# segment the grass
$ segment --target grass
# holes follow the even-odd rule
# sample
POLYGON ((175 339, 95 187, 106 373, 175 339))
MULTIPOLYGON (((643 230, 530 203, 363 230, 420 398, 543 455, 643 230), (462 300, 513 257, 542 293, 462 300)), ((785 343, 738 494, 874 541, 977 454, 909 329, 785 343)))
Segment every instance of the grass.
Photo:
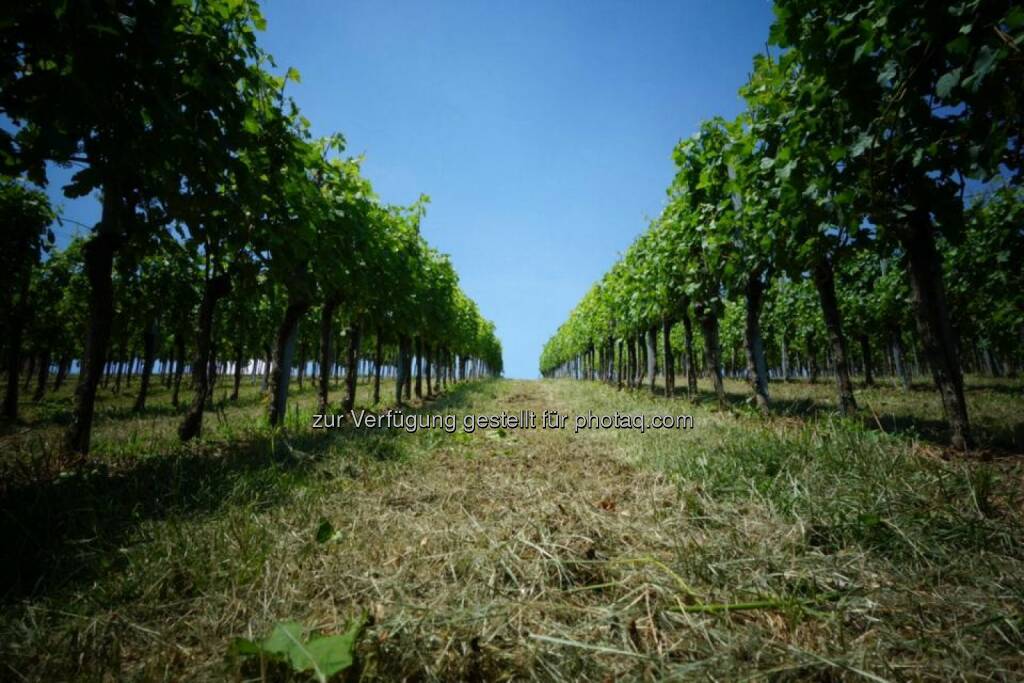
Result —
POLYGON ((571 430, 494 430, 449 434, 307 429, 315 397, 307 386, 285 431, 264 428, 258 392, 249 386, 238 405, 222 404, 224 419, 208 419, 205 439, 185 448, 174 443, 177 415, 159 393, 143 418, 129 414, 130 396, 104 396, 90 468, 51 480, 42 476, 68 400, 61 395, 40 406, 26 405, 24 423, 6 427, 3 459, 17 476, 0 502, 5 593, 0 615, 0 677, 15 679, 259 680, 260 668, 228 655, 234 637, 261 638, 282 621, 294 620, 336 634, 364 610, 370 615, 353 678, 435 680, 773 679, 778 680, 1013 680, 1024 668, 1024 543, 1020 419, 1024 390, 1020 382, 971 381, 969 404, 989 461, 956 457, 941 446, 941 407, 933 393, 881 387, 859 392, 861 419, 840 419, 830 411, 830 385, 772 384, 777 414, 762 419, 745 402, 744 385, 730 381, 731 410, 585 383, 491 381, 460 385, 420 409, 462 414, 554 409, 567 413, 693 414, 695 429, 674 431, 571 430), (335 533, 316 539, 325 521, 335 533))

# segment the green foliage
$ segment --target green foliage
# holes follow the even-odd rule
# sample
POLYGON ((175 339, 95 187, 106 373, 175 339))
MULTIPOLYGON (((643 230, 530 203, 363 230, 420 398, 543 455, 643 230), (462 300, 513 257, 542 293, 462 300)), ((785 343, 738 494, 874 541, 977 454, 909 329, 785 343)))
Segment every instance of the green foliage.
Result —
POLYGON ((1024 41, 1024 13, 1012 3, 969 0, 948 4, 886 0, 830 1, 778 0, 770 40, 785 51, 756 56, 749 80, 740 90, 748 109, 732 122, 713 117, 673 149, 677 169, 665 210, 585 296, 545 346, 540 359, 541 373, 550 374, 608 339, 625 339, 664 319, 675 321, 691 306, 722 320, 722 344, 734 350, 744 342, 738 304, 753 278, 768 284, 762 325, 770 355, 779 358, 786 344, 813 358, 826 338, 811 275, 822 263, 836 271, 839 305, 848 332, 873 338, 882 349, 911 330, 908 248, 922 241, 909 227, 914 221, 937 239, 956 330, 981 348, 995 351, 1012 370, 1024 364, 1019 341, 1024 332, 1017 274, 1024 271, 1019 184, 1022 177, 1020 51, 1024 41), (963 200, 968 179, 986 184, 985 198, 969 206, 963 200))
POLYGON ((1024 330, 1024 192, 1019 188, 1006 187, 972 205, 968 210, 964 238, 958 243, 945 243, 946 280, 949 284, 949 295, 956 318, 963 327, 963 333, 1003 356, 1012 358, 1021 346, 1020 330, 1024 330))
POLYGON ((322 635, 296 622, 286 622, 277 624, 270 635, 261 641, 254 641, 238 638, 232 645, 232 654, 244 658, 254 657, 284 663, 296 673, 309 672, 320 682, 324 683, 333 676, 349 668, 355 662, 355 649, 366 621, 364 614, 352 622, 345 633, 336 635, 322 635))
MULTIPOLYGON (((47 185, 46 164, 75 165, 75 173, 62 191, 70 198, 97 192, 102 198, 102 216, 83 245, 76 245, 33 281, 41 306, 33 312, 29 343, 31 353, 130 361, 157 335, 157 354, 212 367, 229 352, 238 366, 273 349, 286 312, 340 310, 351 326, 374 326, 389 338, 416 337, 447 355, 479 361, 494 375, 502 372, 501 349, 493 327, 461 290, 449 259, 430 247, 419 233, 427 197, 408 207, 383 206, 361 173, 361 159, 344 157, 345 139, 338 132, 317 140, 285 86, 301 81, 294 67, 277 74, 275 61, 257 44, 256 33, 266 25, 256 0, 213 0, 209 2, 34 2, 6 7, 0 17, 0 43, 8 57, 0 65, 0 112, 12 125, 0 132, 0 171, 6 174, 0 202, 11 223, 2 252, 4 284, 22 293, 28 286, 30 271, 53 236, 45 228, 54 219, 44 196, 26 184, 47 185), (86 330, 103 331, 91 337, 99 348, 86 354, 86 330), (72 312, 66 324, 54 314, 72 312)), ((76 408, 74 448, 86 450, 95 397, 87 390, 76 408)), ((314 324, 300 322, 300 363, 321 343, 314 324)), ((181 437, 198 434, 203 396, 198 397, 181 437)))
POLYGON ((14 179, 2 177, 0 181, 0 212, 7 224, 0 233, 0 284, 6 292, 17 292, 25 279, 39 260, 44 251, 48 250, 54 241, 54 237, 48 226, 56 217, 45 195, 14 179))

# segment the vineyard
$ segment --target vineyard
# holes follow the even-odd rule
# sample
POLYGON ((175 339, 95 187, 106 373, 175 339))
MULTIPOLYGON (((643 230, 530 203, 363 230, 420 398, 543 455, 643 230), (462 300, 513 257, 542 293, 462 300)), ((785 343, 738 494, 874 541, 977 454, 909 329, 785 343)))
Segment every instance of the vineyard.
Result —
MULTIPOLYGON (((1017 680, 1024 664, 1024 9, 1009 1, 775 0, 772 26, 740 89, 741 114, 707 118, 670 150, 674 174, 658 214, 618 258, 598 238, 584 240, 611 263, 542 346, 537 380, 506 379, 508 356, 478 285, 430 232, 427 197, 392 205, 341 132, 321 135, 296 102, 303 78, 263 47, 267 21, 257 0, 28 2, 0 9, 0 273, 4 399, 0 427, 0 680, 87 680, 1017 680), (97 201, 99 220, 73 229, 57 197, 97 201)), ((492 280, 511 267, 498 248, 473 253, 492 280)), ((554 292, 528 306, 555 308, 554 292)))
POLYGON ((710 119, 672 152, 677 168, 664 211, 579 304, 542 352, 541 371, 550 376, 596 377, 630 387, 655 382, 660 336, 668 395, 672 396, 676 348, 686 373, 688 395, 694 395, 698 366, 712 378, 718 403, 725 406, 722 372, 749 379, 751 399, 764 413, 770 409, 769 378, 805 377, 813 384, 823 371, 835 377, 839 413, 851 416, 858 409, 851 375, 858 368, 869 387, 880 364, 908 390, 911 375, 928 368, 941 398, 953 446, 962 450, 974 445, 962 378, 964 357, 970 369, 996 376, 1017 375, 1024 358, 1024 254, 1020 88, 1024 10, 997 2, 926 8, 883 2, 863 3, 845 14, 843 5, 779 1, 770 40, 784 51, 755 58, 751 77, 741 91, 748 109, 734 120, 710 119))
POLYGON ((73 359, 81 359, 74 406, 64 445, 69 454, 88 455, 98 385, 114 376, 114 392, 138 370, 139 391, 132 409, 143 412, 158 356, 176 408, 185 364, 191 368, 189 406, 178 431, 183 442, 200 436, 205 408, 214 395, 218 375, 233 373, 232 400, 237 400, 242 374, 263 369, 271 427, 285 415, 292 368, 297 362, 300 382, 308 360, 315 360, 321 407, 329 405, 330 378, 345 364, 347 409, 353 406, 359 358, 372 355, 376 401, 385 358, 396 373, 396 397, 410 396, 414 353, 417 397, 432 391, 431 374, 444 385, 452 375, 501 374, 501 351, 492 326, 458 287, 458 278, 447 259, 424 242, 418 229, 428 198, 410 207, 384 206, 360 171, 360 159, 343 158, 343 136, 311 140, 308 121, 285 94, 287 82, 301 78, 293 69, 278 78, 264 68, 274 62, 254 42, 263 20, 256 4, 224 1, 190 8, 185 5, 143 7, 131 18, 113 8, 25 8, 5 24, 4 45, 16 58, 5 66, 2 109, 20 128, 3 136, 6 171, 45 186, 47 162, 82 166, 63 191, 70 197, 101 191, 103 216, 88 240, 77 241, 40 263, 41 253, 51 251, 53 214, 44 195, 11 176, 3 184, 3 206, 10 225, 4 248, 8 355, 4 416, 17 419, 22 340, 30 350, 25 382, 39 399, 45 394, 51 366, 56 362, 55 388, 60 388, 73 359))

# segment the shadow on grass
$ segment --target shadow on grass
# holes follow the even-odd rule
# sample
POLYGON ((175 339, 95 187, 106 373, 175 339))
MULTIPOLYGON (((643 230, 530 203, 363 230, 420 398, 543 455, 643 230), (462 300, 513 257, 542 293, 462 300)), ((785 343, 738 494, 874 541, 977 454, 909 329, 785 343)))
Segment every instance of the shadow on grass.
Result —
MULTIPOLYGON (((772 396, 772 412, 777 415, 803 417, 812 417, 828 413, 831 409, 812 398, 782 398, 772 396)), ((713 390, 700 388, 692 398, 684 385, 675 388, 672 400, 681 400, 713 408, 717 406, 717 397, 713 390)), ((752 394, 726 390, 725 394, 726 408, 731 410, 747 407, 753 409, 754 403, 752 394)), ((653 391, 653 395, 663 398, 667 395, 664 386, 656 386, 653 391)), ((645 387, 644 391, 650 391, 649 387, 645 387)))
MULTIPOLYGON (((856 418, 866 429, 883 432, 905 438, 920 440, 944 449, 950 445, 950 433, 948 424, 945 420, 929 418, 907 412, 872 412, 865 400, 857 400, 860 408, 856 418)), ((990 420, 979 419, 976 415, 972 420, 972 429, 978 448, 993 450, 995 456, 1008 456, 1024 452, 1024 423, 993 424, 990 420)), ((810 398, 786 399, 772 397, 773 412, 780 415, 800 417, 817 417, 836 412, 835 399, 831 397, 827 402, 810 398)), ((1021 397, 1021 388, 997 384, 968 385, 964 390, 968 393, 990 392, 1021 397)), ((931 400, 936 391, 934 385, 923 383, 913 384, 910 392, 913 401, 926 400, 921 394, 927 394, 927 400, 931 400)), ((858 385, 856 391, 867 391, 886 387, 877 383, 873 386, 858 385)), ((901 396, 908 396, 907 392, 897 390, 901 396)))
MULTIPOLYGON (((1024 385, 1018 384, 1014 385, 1008 384, 990 383, 984 384, 972 384, 965 387, 965 392, 970 393, 974 393, 989 392, 1019 398, 1024 398, 1024 385)), ((931 386, 930 389, 934 390, 934 386, 931 386)))
MULTIPOLYGON (((926 418, 905 412, 893 414, 889 412, 876 415, 863 405, 856 418, 866 429, 883 432, 905 438, 918 439, 941 448, 949 447, 950 434, 948 424, 943 420, 926 418)), ((996 425, 992 421, 975 417, 972 421, 972 430, 979 449, 987 450, 992 457, 1010 457, 1024 454, 1024 421, 996 425)), ((771 413, 776 416, 812 419, 836 413, 835 400, 831 393, 826 401, 821 397, 783 397, 773 394, 771 401, 771 413)), ((1024 398, 1024 386, 987 382, 965 386, 966 393, 994 393, 1007 396, 1024 398)), ((717 398, 713 391, 702 386, 693 399, 689 398, 684 383, 676 386, 673 398, 711 407, 716 406, 717 398)), ((726 390, 726 401, 729 409, 753 408, 752 394, 726 390)), ((926 382, 916 382, 908 393, 900 391, 902 396, 925 394, 934 395, 935 386, 926 382)), ((804 380, 789 380, 786 385, 796 384, 832 388, 825 380, 811 385, 804 380)), ((856 392, 890 387, 880 382, 872 386, 858 384, 856 392)), ((654 387, 653 394, 663 399, 667 393, 661 385, 654 387)), ((650 386, 644 385, 643 389, 633 389, 650 393, 650 386)), ((772 383, 773 387, 781 384, 777 381, 772 383)))
MULTIPOLYGON (((336 430, 304 430, 287 433, 257 432, 244 440, 231 443, 204 442, 145 458, 123 470, 112 471, 102 463, 92 462, 76 471, 53 480, 28 482, 8 488, 0 499, 0 534, 5 552, 0 559, 0 603, 10 603, 22 598, 83 586, 104 573, 114 572, 124 563, 123 546, 134 541, 134 531, 142 522, 182 516, 210 514, 233 504, 271 507, 284 501, 334 445, 366 446, 367 455, 381 460, 396 457, 402 452, 395 441, 407 434, 403 431, 381 430, 358 430, 349 426, 336 430), (294 457, 297 450, 305 457, 294 457)), ((429 412, 458 408, 467 404, 483 392, 490 391, 486 383, 459 384, 431 402, 429 412)))
MULTIPOLYGON (((192 392, 183 390, 177 408, 168 402, 159 402, 164 396, 159 392, 149 397, 148 405, 141 411, 136 411, 133 406, 135 395, 131 393, 124 393, 118 396, 110 395, 103 397, 97 403, 95 418, 96 422, 183 416, 192 400, 192 392), (115 404, 111 404, 112 399, 123 399, 115 404)), ((33 422, 38 425, 42 423, 63 426, 71 422, 72 403, 69 399, 51 399, 37 404, 37 409, 41 414, 33 422)), ((225 397, 217 398, 205 408, 210 413, 230 407, 249 407, 261 403, 262 394, 245 394, 235 401, 225 397)))
MULTIPOLYGON (((910 415, 889 413, 878 415, 863 415, 861 419, 866 428, 885 432, 907 438, 916 438, 942 448, 950 447, 950 432, 948 423, 942 420, 928 419, 910 415)), ((997 425, 990 422, 974 419, 970 425, 976 448, 988 451, 987 456, 996 457, 1012 457, 1024 454, 1024 422, 997 425)))
POLYGON ((906 414, 900 414, 886 413, 874 415, 862 409, 860 419, 865 428, 909 438, 916 438, 943 447, 949 445, 949 432, 947 423, 941 420, 929 419, 906 414))

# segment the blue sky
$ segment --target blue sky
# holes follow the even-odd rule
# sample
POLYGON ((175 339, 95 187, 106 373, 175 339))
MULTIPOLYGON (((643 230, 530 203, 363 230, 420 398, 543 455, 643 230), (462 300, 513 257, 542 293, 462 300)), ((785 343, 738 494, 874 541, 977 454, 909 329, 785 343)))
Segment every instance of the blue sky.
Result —
MULTIPOLYGON (((772 12, 768 0, 641 2, 530 0, 518 3, 366 0, 358 1, 268 0, 263 3, 269 27, 260 40, 281 67, 297 67, 303 82, 290 90, 317 134, 343 132, 350 154, 366 154, 364 172, 385 202, 407 204, 424 192, 432 199, 422 231, 430 243, 451 255, 465 291, 495 323, 503 344, 507 377, 536 377, 540 349, 578 300, 660 210, 673 172, 670 152, 677 141, 692 134, 704 117, 736 115, 743 107, 737 91, 746 78, 754 54, 765 49, 772 12)), ((95 207, 82 200, 65 204, 66 234, 96 221, 95 207)))

